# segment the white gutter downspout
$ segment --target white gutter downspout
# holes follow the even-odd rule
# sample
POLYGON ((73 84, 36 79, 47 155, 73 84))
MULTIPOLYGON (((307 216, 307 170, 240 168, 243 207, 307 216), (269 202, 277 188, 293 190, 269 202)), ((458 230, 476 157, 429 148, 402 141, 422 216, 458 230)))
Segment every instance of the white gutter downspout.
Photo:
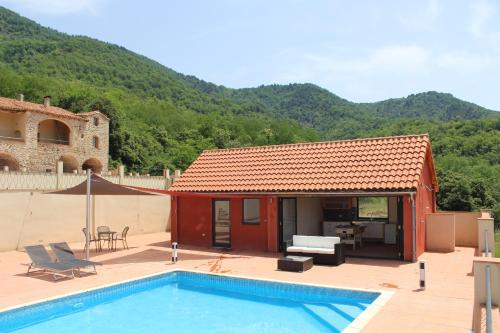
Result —
POLYGON ((416 207, 414 198, 415 192, 410 192, 410 198, 412 206, 412 262, 416 262, 416 213, 416 207))

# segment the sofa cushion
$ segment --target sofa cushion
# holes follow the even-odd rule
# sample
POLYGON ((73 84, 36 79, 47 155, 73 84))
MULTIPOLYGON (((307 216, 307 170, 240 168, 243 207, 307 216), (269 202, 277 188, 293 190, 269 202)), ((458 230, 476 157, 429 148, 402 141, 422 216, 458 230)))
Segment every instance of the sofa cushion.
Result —
POLYGON ((333 247, 332 249, 328 248, 316 248, 308 247, 310 248, 306 248, 302 253, 308 253, 315 254, 313 253, 320 254, 335 254, 335 250, 333 247))
POLYGON ((305 247, 326 248, 330 249, 334 248, 335 244, 340 243, 340 237, 312 236, 293 235, 293 246, 305 247))
POLYGON ((287 248, 287 252, 307 253, 308 253, 315 254, 313 253, 322 254, 335 254, 335 249, 321 248, 309 247, 291 246, 287 248))
POLYGON ((297 246, 289 246, 291 247, 287 247, 286 251, 289 252, 304 252, 308 249, 307 247, 297 246))
POLYGON ((292 239, 293 243, 293 246, 306 247, 308 246, 308 242, 309 236, 295 235, 294 234, 292 239))

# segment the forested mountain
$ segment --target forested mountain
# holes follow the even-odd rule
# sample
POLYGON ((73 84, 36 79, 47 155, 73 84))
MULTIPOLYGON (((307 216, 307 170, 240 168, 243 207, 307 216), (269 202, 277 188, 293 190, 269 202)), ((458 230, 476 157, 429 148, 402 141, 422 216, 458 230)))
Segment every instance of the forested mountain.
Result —
POLYGON ((111 118, 110 151, 111 166, 123 162, 130 170, 155 174, 165 168, 185 168, 204 149, 373 136, 430 133, 441 185, 440 206, 447 209, 473 209, 483 206, 492 206, 500 201, 500 113, 458 99, 449 94, 429 92, 373 103, 353 103, 313 84, 270 85, 244 89, 231 89, 178 73, 152 60, 121 47, 82 36, 70 36, 42 26, 0 6, 0 95, 10 97, 23 93, 27 100, 38 102, 46 95, 51 95, 55 104, 75 112, 99 109, 111 118))

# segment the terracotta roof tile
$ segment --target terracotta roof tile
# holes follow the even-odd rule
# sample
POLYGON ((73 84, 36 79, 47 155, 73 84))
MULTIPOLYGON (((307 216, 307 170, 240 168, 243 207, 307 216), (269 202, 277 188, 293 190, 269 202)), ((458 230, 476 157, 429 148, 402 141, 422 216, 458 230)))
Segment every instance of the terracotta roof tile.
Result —
POLYGON ((372 191, 377 190, 388 191, 407 190, 416 188, 430 142, 428 135, 405 136, 349 140, 242 148, 211 150, 204 151, 172 186, 170 191, 187 192, 251 192, 350 191, 372 191))
POLYGON ((47 107, 42 104, 33 103, 19 100, 2 97, 0 97, 0 110, 4 110, 16 112, 24 112, 29 111, 69 118, 82 120, 83 121, 87 121, 87 119, 81 116, 74 113, 58 107, 50 106, 47 107))

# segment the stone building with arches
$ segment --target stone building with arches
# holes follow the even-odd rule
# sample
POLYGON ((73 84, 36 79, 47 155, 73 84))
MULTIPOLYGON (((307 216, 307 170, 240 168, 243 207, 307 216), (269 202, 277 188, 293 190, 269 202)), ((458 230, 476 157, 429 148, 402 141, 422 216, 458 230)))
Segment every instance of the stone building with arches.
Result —
POLYGON ((56 172, 57 161, 63 161, 63 172, 69 173, 80 172, 89 168, 97 173, 106 172, 108 168, 109 134, 109 120, 105 115, 98 111, 85 112, 76 114, 58 107, 51 106, 49 96, 44 97, 43 104, 38 104, 25 101, 21 94, 18 99, 0 97, 0 170, 38 172, 56 172))

